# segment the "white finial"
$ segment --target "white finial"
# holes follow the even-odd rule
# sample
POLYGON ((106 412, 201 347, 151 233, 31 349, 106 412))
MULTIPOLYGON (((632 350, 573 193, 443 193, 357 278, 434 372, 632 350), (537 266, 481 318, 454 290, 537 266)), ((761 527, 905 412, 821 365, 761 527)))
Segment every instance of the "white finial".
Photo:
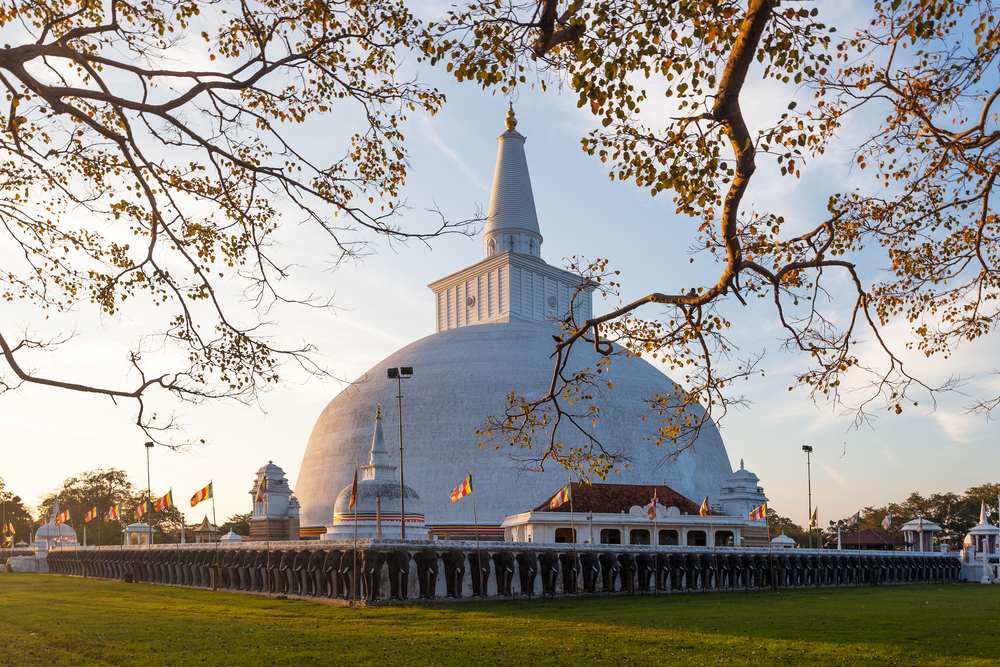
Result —
POLYGON ((741 457, 740 468, 742 471, 744 468, 744 461, 741 457))

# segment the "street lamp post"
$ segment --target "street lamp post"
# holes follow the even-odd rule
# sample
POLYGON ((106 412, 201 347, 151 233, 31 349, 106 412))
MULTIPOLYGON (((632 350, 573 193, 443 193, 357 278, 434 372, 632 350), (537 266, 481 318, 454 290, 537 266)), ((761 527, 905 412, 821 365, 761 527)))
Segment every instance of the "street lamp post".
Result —
POLYGON ((151 490, 152 487, 149 482, 149 451, 154 447, 152 442, 145 443, 146 451, 146 548, 149 549, 149 541, 150 535, 153 531, 153 515, 149 510, 151 509, 149 505, 151 498, 153 494, 151 490))
POLYGON ((397 389, 399 428, 399 438, 400 460, 399 472, 400 486, 400 506, 401 532, 400 539, 406 539, 405 532, 405 508, 404 487, 403 450, 402 420, 401 403, 402 396, 401 389, 401 380, 411 378, 413 374, 413 367, 387 368, 387 379, 397 379, 397 389))
POLYGON ((810 459, 813 447, 809 445, 803 445, 802 449, 807 455, 807 473, 808 495, 808 519, 809 523, 808 527, 809 533, 809 548, 812 549, 812 515, 811 492, 811 463, 810 459))

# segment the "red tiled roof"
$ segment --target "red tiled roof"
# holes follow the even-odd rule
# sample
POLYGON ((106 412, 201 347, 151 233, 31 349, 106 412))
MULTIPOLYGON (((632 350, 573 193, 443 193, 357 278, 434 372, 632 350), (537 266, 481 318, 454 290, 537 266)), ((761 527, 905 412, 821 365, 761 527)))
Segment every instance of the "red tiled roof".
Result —
MULTIPOLYGON (((633 506, 648 506, 655 492, 659 504, 668 508, 675 505, 683 514, 698 515, 701 506, 667 486, 611 484, 598 483, 592 484, 573 483, 571 489, 573 508, 574 512, 614 513, 629 512, 633 506)), ((570 504, 566 503, 554 509, 548 509, 551 497, 531 511, 545 512, 570 512, 570 504)), ((713 515, 720 515, 720 512, 712 512, 713 515)), ((553 492, 553 497, 558 489, 553 492)))
MULTIPOLYGON (((859 544, 864 545, 907 546, 908 543, 885 533, 871 529, 867 529, 855 534, 841 538, 841 543, 852 545, 859 544)), ((835 538, 831 543, 836 544, 835 538)))

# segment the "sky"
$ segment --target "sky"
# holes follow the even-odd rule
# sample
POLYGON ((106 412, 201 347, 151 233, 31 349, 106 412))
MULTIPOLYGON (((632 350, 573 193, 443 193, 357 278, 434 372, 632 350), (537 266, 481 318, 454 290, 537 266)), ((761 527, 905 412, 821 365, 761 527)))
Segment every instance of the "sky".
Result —
MULTIPOLYGON (((810 444, 812 505, 818 507, 821 526, 864 507, 902 500, 911 493, 960 492, 995 479, 1000 459, 996 424, 965 410, 973 397, 1000 392, 1000 353, 987 340, 967 345, 947 360, 906 357, 915 372, 933 385, 954 376, 966 378, 960 392, 940 399, 935 408, 926 398, 900 416, 880 412, 871 423, 854 428, 852 416, 789 387, 807 360, 780 350, 780 331, 768 302, 752 300, 744 309, 734 302, 723 307, 732 324, 731 337, 745 350, 766 351, 764 376, 750 379, 739 388, 751 405, 727 415, 719 426, 734 469, 744 464, 757 474, 774 510, 802 524, 807 520, 807 461, 801 445, 810 444)), ((623 298, 712 283, 718 267, 702 254, 689 263, 696 222, 675 216, 668 197, 653 197, 633 185, 610 180, 605 165, 581 151, 580 140, 592 127, 592 117, 568 94, 551 85, 547 92, 525 87, 513 100, 527 155, 546 262, 563 266, 566 257, 607 258, 621 271, 623 298)), ((365 373, 397 348, 434 332, 433 299, 427 284, 478 261, 484 255, 481 240, 457 235, 403 245, 376 241, 373 253, 356 263, 331 268, 333 248, 308 227, 290 219, 279 252, 298 266, 286 285, 294 294, 318 290, 335 296, 336 311, 280 310, 276 332, 285 340, 314 342, 334 375, 348 381, 365 373)), ((206 445, 179 452, 157 447, 150 451, 149 475, 154 494, 170 489, 191 523, 213 510, 206 503, 192 510, 186 499, 212 479, 218 520, 251 509, 251 490, 256 470, 271 460, 285 470, 293 489, 312 426, 325 405, 343 388, 337 381, 305 380, 290 369, 288 385, 263 396, 259 406, 219 403, 197 406, 155 402, 163 414, 175 409, 188 437, 206 439, 206 445)), ((0 396, 0 478, 31 507, 67 479, 85 470, 115 467, 127 470, 138 487, 147 484, 145 437, 131 423, 134 405, 38 386, 0 396)), ((404 194, 410 206, 401 223, 421 227, 433 225, 435 205, 450 219, 465 219, 488 207, 498 136, 503 130, 508 98, 451 80, 442 70, 410 60, 405 69, 446 91, 449 101, 435 117, 415 115, 403 126, 412 164, 404 194)), ((55 323, 43 322, 20 304, 7 305, 3 326, 74 328, 79 335, 58 354, 34 357, 35 367, 47 373, 126 382, 117 372, 129 341, 151 325, 140 308, 109 321, 79 310, 55 323)), ((789 232, 821 222, 827 196, 864 184, 864 175, 850 169, 849 148, 867 129, 852 124, 833 152, 807 165, 800 180, 779 178, 773 164, 761 164, 747 197, 756 209, 779 210, 790 220, 789 232)), ((804 92, 753 80, 744 99, 751 125, 804 92)), ((343 151, 332 117, 310 126, 316 151, 343 151)), ((887 335, 900 348, 908 331, 894 326, 887 335)), ((615 305, 595 297, 595 310, 603 313, 615 305)), ((880 267, 869 261, 862 268, 871 277, 880 267)), ((649 113, 670 113, 653 102, 649 113)))

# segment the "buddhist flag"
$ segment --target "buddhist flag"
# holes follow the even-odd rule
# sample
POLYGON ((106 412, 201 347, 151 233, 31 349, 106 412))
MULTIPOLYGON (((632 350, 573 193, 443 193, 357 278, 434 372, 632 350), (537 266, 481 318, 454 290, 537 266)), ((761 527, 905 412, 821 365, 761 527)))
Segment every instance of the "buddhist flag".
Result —
POLYGON ((93 519, 95 519, 98 515, 98 509, 95 505, 85 516, 85 522, 88 523, 93 519))
POLYGON ((351 489, 351 494, 349 506, 349 510, 355 507, 357 499, 358 479, 358 469, 356 465, 353 481, 351 489))
POLYGON ((59 514, 55 521, 56 526, 66 522, 71 520, 71 510, 67 508, 67 510, 59 514))
POLYGON ((748 520, 752 522, 757 521, 766 517, 766 505, 762 505, 755 508, 750 511, 748 520))
POLYGON ((470 473, 462 483, 451 492, 450 497, 452 504, 472 492, 472 476, 470 473))
POLYGON ((569 501, 570 487, 571 486, 567 485, 556 494, 552 498, 549 504, 549 509, 553 509, 564 504, 569 501))
POLYGON ((884 530, 889 530, 892 520, 892 514, 891 512, 882 520, 881 524, 884 530))
POLYGON ((263 503, 265 500, 265 494, 267 487, 267 477, 261 479, 260 483, 259 483, 255 493, 255 502, 259 503, 263 503))
POLYGON ((9 522, 3 526, 3 534, 13 536, 15 533, 12 523, 9 522))
POLYGON ((647 510, 647 514, 648 518, 652 521, 656 519, 656 508, 657 498, 655 490, 654 495, 650 505, 647 510))
POLYGON ((814 510, 810 518, 809 523, 809 527, 812 528, 816 527, 818 522, 817 517, 818 507, 814 509, 814 510))
POLYGON ((860 511, 847 518, 846 525, 848 528, 860 522, 860 511))
POLYGON ((709 498, 707 495, 700 508, 699 514, 703 517, 708 516, 710 512, 709 503, 709 498))
POLYGON ((151 503, 148 501, 144 501, 135 509, 134 516, 134 520, 137 522, 146 514, 151 510, 151 503))
POLYGON ((106 521, 108 521, 120 518, 121 502, 112 506, 109 510, 105 518, 106 521))
POLYGON ((154 504, 154 511, 158 512, 175 505, 172 499, 172 489, 166 495, 158 499, 154 504))
POLYGON ((203 488, 195 494, 192 497, 190 501, 192 508, 202 501, 213 498, 212 487, 211 481, 210 484, 203 488))
POLYGON ((922 525, 922 518, 921 516, 918 520, 917 532, 921 533, 923 532, 922 525))

